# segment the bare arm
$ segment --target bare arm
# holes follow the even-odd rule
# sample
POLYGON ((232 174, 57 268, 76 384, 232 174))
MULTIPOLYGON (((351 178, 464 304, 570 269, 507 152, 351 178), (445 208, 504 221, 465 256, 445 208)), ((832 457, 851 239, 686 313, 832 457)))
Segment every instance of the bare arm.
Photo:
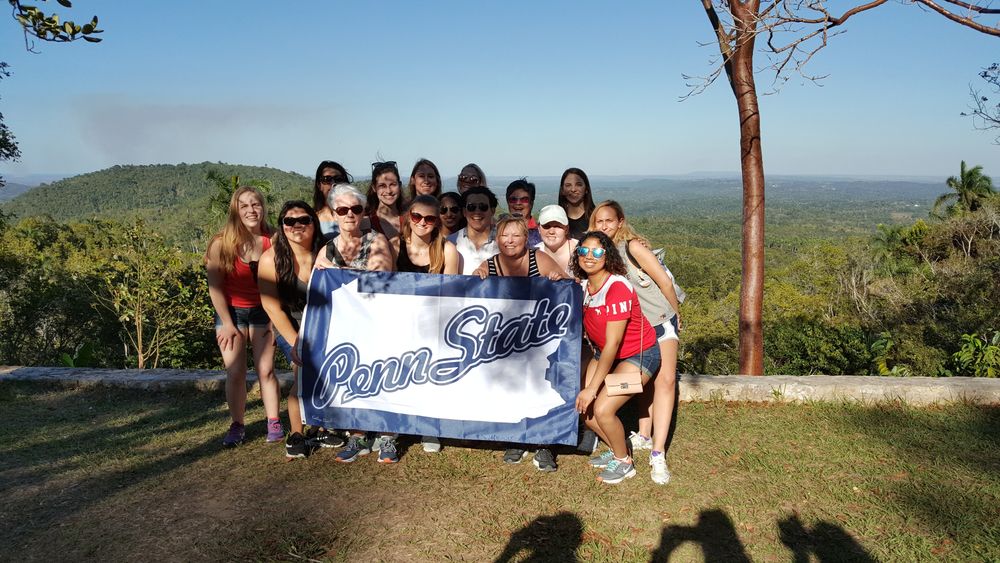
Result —
POLYGON ((372 241, 366 266, 367 271, 394 271, 393 253, 389 243, 384 235, 377 233, 372 241))
POLYGON ((679 303, 672 281, 655 256, 647 247, 636 240, 629 242, 629 249, 638 264, 660 289, 675 313, 679 314, 679 303))
POLYGON ((283 310, 281 301, 278 293, 277 278, 274 257, 274 248, 272 247, 261 256, 258 266, 258 288, 260 292, 262 304, 270 319, 275 330, 288 342, 294 346, 298 335, 293 325, 283 310))
POLYGON ((207 252, 206 271, 210 298, 216 313, 221 320, 222 326, 216 330, 216 338, 221 350, 231 350, 235 348, 241 336, 230 313, 224 290, 225 274, 221 267, 220 243, 218 239, 214 239, 210 244, 207 252))
POLYGON ((613 367, 619 349, 623 340, 628 319, 617 321, 609 321, 606 326, 606 341, 601 350, 601 355, 597 362, 596 369, 586 386, 578 395, 576 403, 576 410, 581 413, 585 412, 596 398, 598 391, 613 367))
POLYGON ((444 250, 444 269, 443 273, 451 275, 461 273, 461 257, 457 250, 457 247, 449 241, 445 241, 444 250))

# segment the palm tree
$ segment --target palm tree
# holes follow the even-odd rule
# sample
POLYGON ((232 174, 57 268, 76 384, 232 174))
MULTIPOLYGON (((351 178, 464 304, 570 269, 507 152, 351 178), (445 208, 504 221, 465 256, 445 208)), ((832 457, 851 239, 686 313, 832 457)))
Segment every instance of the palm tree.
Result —
POLYGON ((966 162, 961 160, 960 177, 949 177, 945 184, 955 192, 943 194, 936 199, 931 213, 938 217, 951 216, 974 212, 980 208, 984 200, 994 196, 998 193, 993 187, 991 178, 982 173, 982 166, 976 166, 967 170, 966 162), (947 203, 944 215, 938 210, 947 203))
POLYGON ((237 188, 242 185, 248 185, 258 188, 261 192, 265 199, 265 204, 268 210, 268 222, 273 224, 276 216, 278 200, 271 181, 259 179, 242 180, 238 174, 228 177, 213 169, 206 174, 206 179, 210 186, 214 188, 209 200, 208 207, 213 220, 220 225, 224 221, 229 211, 230 199, 237 188))

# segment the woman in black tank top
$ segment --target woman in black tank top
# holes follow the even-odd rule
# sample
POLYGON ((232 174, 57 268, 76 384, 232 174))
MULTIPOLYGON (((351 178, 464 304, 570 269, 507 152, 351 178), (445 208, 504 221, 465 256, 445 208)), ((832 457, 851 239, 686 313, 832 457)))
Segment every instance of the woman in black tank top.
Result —
POLYGON ((459 254, 454 244, 446 240, 442 234, 438 200, 430 195, 419 195, 409 205, 403 223, 398 255, 396 261, 396 272, 407 272, 449 274, 457 274, 459 270, 459 254))
MULTIPOLYGON (((296 350, 299 325, 306 302, 308 281, 315 261, 323 246, 323 238, 319 229, 319 219, 313 208, 303 201, 294 200, 285 203, 279 214, 278 231, 273 246, 261 257, 258 273, 258 284, 261 294, 262 303, 272 322, 280 346, 285 353, 296 374, 300 363, 296 350)), ((291 432, 286 442, 286 456, 291 457, 303 457, 307 454, 298 400, 287 400, 291 432)), ((294 383, 288 398, 297 397, 297 387, 294 383)))

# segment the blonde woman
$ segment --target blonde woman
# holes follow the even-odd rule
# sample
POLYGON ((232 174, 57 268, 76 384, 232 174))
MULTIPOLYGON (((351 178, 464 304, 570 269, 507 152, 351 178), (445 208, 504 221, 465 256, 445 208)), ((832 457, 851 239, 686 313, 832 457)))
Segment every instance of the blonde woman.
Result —
POLYGON ((251 344, 254 364, 258 377, 267 419, 267 442, 276 442, 283 439, 284 435, 279 418, 279 386, 273 370, 274 337, 271 331, 269 318, 262 306, 256 279, 257 264, 262 254, 270 248, 271 229, 267 222, 267 213, 263 196, 256 188, 244 186, 237 188, 232 196, 225 227, 210 240, 205 258, 210 298, 215 311, 216 338, 226 370, 226 397, 232 422, 223 440, 223 446, 232 447, 241 444, 245 438, 245 424, 247 360, 247 343, 251 344))

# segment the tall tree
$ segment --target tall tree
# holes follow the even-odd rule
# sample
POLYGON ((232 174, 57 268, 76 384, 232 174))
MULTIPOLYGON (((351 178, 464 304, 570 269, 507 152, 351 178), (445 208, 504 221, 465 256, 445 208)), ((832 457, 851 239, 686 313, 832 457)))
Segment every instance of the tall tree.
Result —
POLYGON ((954 191, 943 194, 937 198, 931 212, 938 217, 959 215, 976 211, 981 207, 984 200, 997 194, 992 184, 991 178, 982 173, 983 167, 978 165, 969 169, 963 159, 960 165, 960 176, 950 176, 946 181, 946 185, 954 191), (939 209, 947 204, 942 214, 939 209))
MULTIPOLYGON (((852 17, 885 5, 889 0, 874 0, 849 7, 837 15, 831 12, 824 0, 701 0, 720 49, 721 63, 695 90, 704 89, 724 72, 736 100, 740 131, 740 154, 743 183, 742 274, 739 324, 740 374, 763 375, 763 347, 762 312, 764 281, 764 259, 765 191, 763 156, 761 146, 761 121, 756 84, 754 80, 756 41, 761 34, 765 38, 762 50, 768 58, 768 64, 762 67, 774 72, 775 84, 779 85, 789 78, 788 73, 805 73, 804 68, 832 37, 842 32, 840 27, 852 17)), ((1000 25, 985 25, 979 21, 980 17, 1000 14, 1000 9, 990 8, 990 0, 908 0, 908 4, 924 8, 951 21, 985 34, 1000 37, 1000 25)))
MULTIPOLYGON (((13 134, 4 122, 3 113, 0 113, 0 162, 9 161, 16 161, 20 158, 21 154, 15 138, 13 134)), ((0 79, 6 78, 10 76, 8 69, 9 65, 4 62, 0 62, 0 79)), ((0 189, 5 186, 4 178, 0 175, 0 189)))

